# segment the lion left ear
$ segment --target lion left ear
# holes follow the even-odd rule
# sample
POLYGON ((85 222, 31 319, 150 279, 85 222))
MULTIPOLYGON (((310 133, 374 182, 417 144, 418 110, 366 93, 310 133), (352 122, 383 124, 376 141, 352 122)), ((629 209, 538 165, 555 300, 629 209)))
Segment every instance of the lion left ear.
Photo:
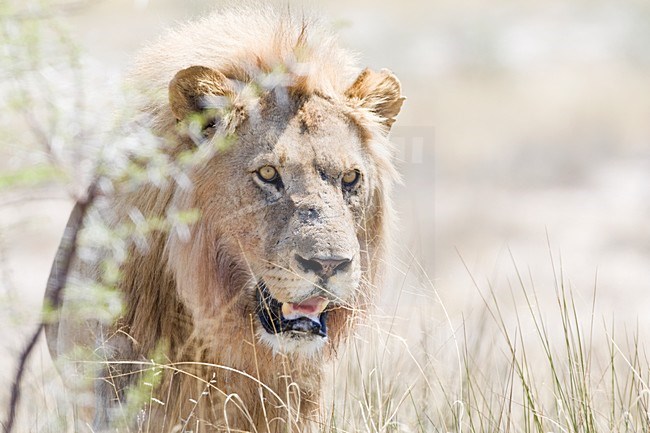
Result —
POLYGON ((401 94, 401 86, 399 81, 393 73, 386 69, 376 72, 365 68, 350 87, 345 91, 345 96, 355 105, 359 105, 371 111, 382 119, 381 123, 389 129, 395 121, 395 118, 399 112, 405 99, 401 94))

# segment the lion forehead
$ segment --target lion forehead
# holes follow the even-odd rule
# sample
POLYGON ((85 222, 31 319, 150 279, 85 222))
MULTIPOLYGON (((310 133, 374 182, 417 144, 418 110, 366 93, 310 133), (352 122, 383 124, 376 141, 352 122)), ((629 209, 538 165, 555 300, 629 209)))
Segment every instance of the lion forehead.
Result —
POLYGON ((267 111, 265 116, 252 120, 240 134, 240 138, 246 148, 242 150, 243 157, 247 159, 247 166, 253 170, 266 164, 280 166, 297 165, 326 171, 333 175, 348 167, 363 164, 366 159, 362 133, 359 128, 347 115, 345 107, 336 105, 319 97, 312 97, 292 110, 287 110, 279 106, 275 112, 267 111))

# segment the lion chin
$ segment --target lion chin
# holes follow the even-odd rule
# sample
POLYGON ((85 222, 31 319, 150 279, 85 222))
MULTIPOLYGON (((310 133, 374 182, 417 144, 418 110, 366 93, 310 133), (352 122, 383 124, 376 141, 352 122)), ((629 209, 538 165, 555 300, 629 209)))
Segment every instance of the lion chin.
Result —
POLYGON ((278 334, 271 334, 260 328, 257 332, 257 338, 272 350, 274 354, 298 354, 305 357, 310 358, 320 357, 327 342, 327 336, 324 337, 294 332, 286 332, 278 334))

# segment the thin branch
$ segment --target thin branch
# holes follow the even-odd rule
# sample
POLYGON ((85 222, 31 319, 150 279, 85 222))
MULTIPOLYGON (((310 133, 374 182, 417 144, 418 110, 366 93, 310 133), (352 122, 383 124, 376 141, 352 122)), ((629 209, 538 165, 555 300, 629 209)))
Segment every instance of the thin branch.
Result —
MULTIPOLYGON (((88 210, 95 199, 97 190, 96 181, 94 181, 89 188, 87 194, 84 198, 77 201, 68 221, 60 247, 57 253, 51 270, 46 289, 45 302, 47 306, 57 312, 60 307, 62 291, 65 286, 77 245, 77 238, 88 210)), ((32 334, 26 346, 20 354, 18 365, 12 386, 7 421, 3 423, 4 433, 12 433, 15 424, 17 408, 19 403, 21 385, 27 362, 45 325, 45 320, 42 318, 32 334)))

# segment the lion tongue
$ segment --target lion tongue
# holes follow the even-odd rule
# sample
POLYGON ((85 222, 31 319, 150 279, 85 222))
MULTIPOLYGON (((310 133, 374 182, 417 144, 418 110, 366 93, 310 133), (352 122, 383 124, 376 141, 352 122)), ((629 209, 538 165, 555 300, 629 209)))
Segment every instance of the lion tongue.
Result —
POLYGON ((293 320, 302 317, 307 317, 317 322, 320 315, 328 305, 329 301, 322 297, 318 296, 311 298, 299 303, 294 303, 286 302, 282 304, 282 315, 287 320, 293 320))

